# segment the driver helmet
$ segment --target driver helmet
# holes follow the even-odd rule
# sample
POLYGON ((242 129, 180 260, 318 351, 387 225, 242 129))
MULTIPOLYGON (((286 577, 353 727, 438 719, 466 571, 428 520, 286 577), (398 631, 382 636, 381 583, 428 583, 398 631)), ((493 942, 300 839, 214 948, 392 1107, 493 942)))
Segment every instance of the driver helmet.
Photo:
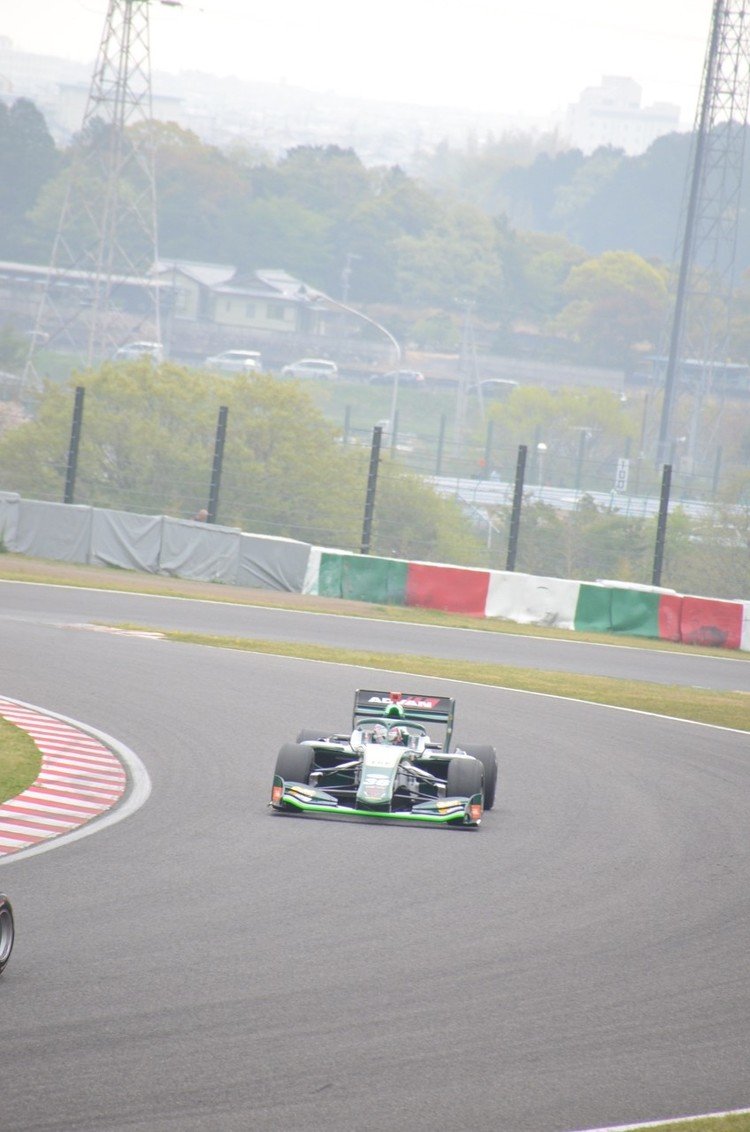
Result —
POLYGON ((388 739, 392 744, 405 745, 408 743, 408 731, 404 728, 397 726, 392 726, 388 732, 388 739))
POLYGON ((388 739, 388 733, 386 727, 382 724, 378 723, 373 726, 371 741, 374 743, 385 743, 388 739))

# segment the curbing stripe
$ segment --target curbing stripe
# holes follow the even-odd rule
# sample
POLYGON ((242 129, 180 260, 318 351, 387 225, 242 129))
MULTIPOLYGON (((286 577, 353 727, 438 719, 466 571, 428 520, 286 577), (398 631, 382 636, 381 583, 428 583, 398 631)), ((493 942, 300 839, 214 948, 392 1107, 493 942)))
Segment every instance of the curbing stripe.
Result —
POLYGON ((29 734, 43 757, 38 778, 26 791, 0 805, 0 865, 7 858, 32 855, 86 835, 126 816, 142 805, 149 796, 151 785, 147 772, 135 754, 116 740, 77 721, 7 697, 0 697, 0 715, 29 734))

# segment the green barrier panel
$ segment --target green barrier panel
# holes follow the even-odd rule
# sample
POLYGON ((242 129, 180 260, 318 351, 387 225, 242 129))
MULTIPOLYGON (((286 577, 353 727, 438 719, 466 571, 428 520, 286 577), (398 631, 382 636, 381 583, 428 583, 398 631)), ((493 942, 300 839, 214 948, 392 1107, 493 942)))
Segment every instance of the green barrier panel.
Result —
POLYGON ((321 555, 318 582, 318 592, 321 596, 342 598, 372 603, 398 605, 405 605, 405 597, 408 563, 403 561, 360 555, 352 555, 323 551, 321 555))
POLYGON ((321 555, 318 582, 318 592, 320 596, 333 597, 342 597, 342 565, 343 555, 323 551, 321 555))
POLYGON ((574 621, 574 629, 578 631, 611 632, 611 590, 607 587, 581 583, 577 603, 574 621))
POLYGON ((659 607, 661 594, 645 591, 625 589, 613 587, 610 591, 611 599, 610 614, 612 631, 637 636, 659 639, 659 607))
POLYGON ((380 604, 401 605, 405 604, 405 595, 408 566, 407 562, 368 556, 350 556, 341 559, 341 582, 342 596, 349 599, 380 604))

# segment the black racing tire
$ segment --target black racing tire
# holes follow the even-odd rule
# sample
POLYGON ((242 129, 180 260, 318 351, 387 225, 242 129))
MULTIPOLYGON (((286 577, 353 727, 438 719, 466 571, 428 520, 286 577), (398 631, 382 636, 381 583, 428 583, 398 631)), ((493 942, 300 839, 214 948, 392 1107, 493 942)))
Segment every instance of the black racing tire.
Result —
POLYGON ((322 729, 303 729, 297 734, 296 743, 299 744, 311 740, 318 740, 325 739, 336 733, 322 729))
POLYGON ((498 768, 495 748, 491 746, 470 745, 460 748, 481 762, 484 769, 484 809, 488 811, 492 809, 495 801, 498 768))
POLYGON ((474 795, 483 793, 483 786, 484 770, 480 761, 473 759, 455 757, 450 760, 448 767, 446 785, 446 796, 470 797, 474 795))
POLYGON ((282 746, 278 753, 276 764, 275 775, 279 776, 285 781, 308 784, 314 763, 314 748, 289 743, 282 746))
POLYGON ((10 957, 13 946, 15 933, 13 912, 9 899, 4 895, 0 894, 0 973, 1 975, 10 957))

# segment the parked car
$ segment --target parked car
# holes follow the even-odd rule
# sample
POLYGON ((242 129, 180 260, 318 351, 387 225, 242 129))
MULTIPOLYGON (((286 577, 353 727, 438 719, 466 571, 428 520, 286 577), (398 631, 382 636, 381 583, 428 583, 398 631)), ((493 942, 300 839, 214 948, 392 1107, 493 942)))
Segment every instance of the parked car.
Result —
POLYGON ((230 349, 216 355, 210 356, 205 359, 204 366, 208 369, 224 373, 237 373, 260 372, 262 368, 261 353, 256 351, 237 349, 230 349))
MULTIPOLYGON (((519 387, 519 383, 515 380, 496 378, 491 378, 480 381, 479 386, 483 397, 502 399, 509 396, 513 391, 519 387)), ((472 388, 471 392, 476 392, 476 388, 472 388)))
POLYGON ((373 374, 370 379, 369 383, 373 385, 394 385, 398 377, 398 386, 424 386, 425 382, 425 378, 423 373, 419 371, 409 370, 401 370, 397 371, 392 371, 382 374, 373 374))
POLYGON ((124 344, 116 350, 114 356, 115 360, 135 360, 143 357, 147 357, 156 364, 161 364, 164 359, 164 352, 162 344, 157 342, 141 341, 137 341, 124 344))
POLYGON ((327 359, 304 358, 283 367, 281 373, 283 377, 300 378, 320 378, 332 380, 338 377, 338 367, 336 363, 327 359))

